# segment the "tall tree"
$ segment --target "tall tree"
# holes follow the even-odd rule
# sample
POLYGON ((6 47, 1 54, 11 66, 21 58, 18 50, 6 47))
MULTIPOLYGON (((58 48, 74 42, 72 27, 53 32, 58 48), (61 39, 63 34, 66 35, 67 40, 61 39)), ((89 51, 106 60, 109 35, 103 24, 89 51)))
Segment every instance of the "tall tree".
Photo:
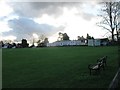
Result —
POLYGON ((48 42, 49 44, 48 38, 45 38, 44 40, 44 44, 46 47, 48 42))
POLYGON ((64 32, 63 36, 63 40, 69 40, 69 37, 66 32, 65 34, 64 32))
POLYGON ((114 32, 116 31, 117 38, 118 40, 118 31, 120 27, 120 1, 118 2, 107 2, 101 3, 104 5, 102 10, 100 11, 102 11, 102 15, 98 15, 101 17, 102 17, 102 19, 100 23, 97 25, 107 30, 111 33, 112 39, 113 42, 114 40, 114 34, 115 36, 114 32))
POLYGON ((93 39, 93 37, 91 37, 87 32, 87 36, 86 39, 93 39))
POLYGON ((22 46, 23 48, 28 47, 29 44, 28 44, 26 39, 22 39, 22 46))
POLYGON ((59 33, 58 41, 67 40, 69 40, 69 35, 68 37, 67 33, 63 33, 59 32, 58 35, 59 33))

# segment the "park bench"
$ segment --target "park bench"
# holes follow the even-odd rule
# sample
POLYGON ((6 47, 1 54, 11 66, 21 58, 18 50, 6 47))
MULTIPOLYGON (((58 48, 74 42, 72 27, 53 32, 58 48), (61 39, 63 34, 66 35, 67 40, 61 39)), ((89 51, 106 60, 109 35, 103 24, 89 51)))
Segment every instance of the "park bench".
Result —
POLYGON ((105 56, 103 57, 99 59, 98 59, 96 64, 89 64, 88 67, 90 71, 90 76, 91 74, 91 72, 94 71, 99 72, 99 74, 102 67, 104 71, 105 70, 105 66, 108 64, 106 64, 107 56, 105 56))
POLYGON ((102 70, 105 70, 105 66, 107 66, 106 60, 107 62, 107 56, 105 56, 97 60, 97 64, 100 64, 100 67, 104 69, 102 70))
POLYGON ((88 67, 90 71, 90 75, 91 75, 91 72, 94 71, 101 73, 100 72, 100 64, 96 64, 98 63, 94 64, 89 64, 88 67))

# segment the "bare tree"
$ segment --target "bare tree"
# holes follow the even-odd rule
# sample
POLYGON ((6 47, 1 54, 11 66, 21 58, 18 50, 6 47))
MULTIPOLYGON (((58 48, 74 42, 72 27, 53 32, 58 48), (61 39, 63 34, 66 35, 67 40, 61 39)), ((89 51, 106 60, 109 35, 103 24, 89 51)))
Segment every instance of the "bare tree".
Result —
POLYGON ((38 42, 37 40, 38 47, 43 47, 47 46, 47 43, 49 43, 47 36, 46 38, 45 35, 42 34, 39 38, 38 42))
POLYGON ((39 43, 43 42, 46 37, 46 36, 42 34, 42 35, 39 36, 39 40, 36 42, 39 43))
POLYGON ((39 37, 38 41, 37 42, 38 46, 39 45, 42 43, 46 43, 48 41, 48 37, 47 39, 46 36, 43 34, 42 33, 39 37))
POLYGON ((100 15, 98 16, 102 17, 102 21, 100 23, 96 24, 104 29, 108 30, 111 34, 112 36, 112 41, 114 41, 114 37, 115 33, 113 32, 116 32, 117 38, 118 40, 118 31, 120 27, 120 2, 103 2, 105 3, 101 3, 104 5, 102 10, 100 11, 102 11, 102 15, 100 15))

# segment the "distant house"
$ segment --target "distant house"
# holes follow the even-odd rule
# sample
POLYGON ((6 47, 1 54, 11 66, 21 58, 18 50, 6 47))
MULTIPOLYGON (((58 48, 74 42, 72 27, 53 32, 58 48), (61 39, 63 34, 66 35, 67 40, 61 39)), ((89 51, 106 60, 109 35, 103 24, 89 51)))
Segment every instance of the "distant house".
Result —
POLYGON ((101 40, 101 46, 105 46, 108 45, 109 41, 108 38, 99 39, 101 40))
POLYGON ((108 38, 104 38, 100 39, 88 39, 88 46, 104 46, 108 45, 108 38))
POLYGON ((94 46, 94 39, 88 39, 88 46, 94 46))
POLYGON ((100 39, 88 39, 88 46, 100 46, 101 44, 101 43, 100 39))

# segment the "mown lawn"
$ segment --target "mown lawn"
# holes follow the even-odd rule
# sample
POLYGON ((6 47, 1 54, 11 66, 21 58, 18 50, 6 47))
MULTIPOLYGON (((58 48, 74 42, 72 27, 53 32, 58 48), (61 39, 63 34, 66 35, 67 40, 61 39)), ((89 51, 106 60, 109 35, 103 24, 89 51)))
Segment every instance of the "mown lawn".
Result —
POLYGON ((3 70, 2 75, 3 80, 2 81, 3 88, 106 88, 108 87, 116 72, 118 67, 118 48, 114 46, 115 47, 89 47, 85 46, 87 47, 61 47, 41 48, 34 48, 14 49, 3 49, 2 52, 3 59, 2 60, 3 70), (92 63, 96 63, 97 59, 103 56, 106 55, 108 56, 106 71, 101 71, 101 75, 89 75, 88 64, 92 63))

